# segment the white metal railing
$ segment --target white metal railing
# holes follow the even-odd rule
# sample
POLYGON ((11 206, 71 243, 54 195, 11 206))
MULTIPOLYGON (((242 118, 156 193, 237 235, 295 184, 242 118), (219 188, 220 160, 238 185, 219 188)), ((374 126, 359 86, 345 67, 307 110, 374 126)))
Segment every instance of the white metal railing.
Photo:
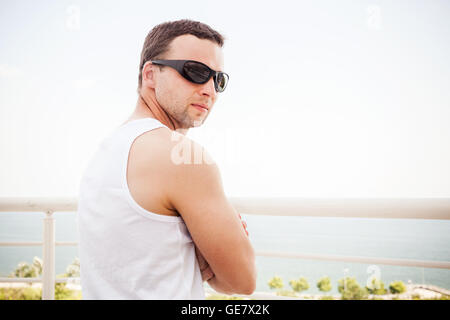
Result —
MULTIPOLYGON (((320 199, 284 198, 229 198, 230 202, 238 212, 257 215, 300 216, 327 217, 391 218, 414 219, 435 219, 450 220, 450 198, 440 198, 382 199, 378 198, 360 199, 320 199)), ((55 224, 53 216, 53 212, 72 212, 77 210, 77 198, 21 198, 9 197, 0 199, 0 212, 46 212, 43 221, 43 242, 0 242, 0 246, 43 246, 43 273, 42 278, 0 278, 0 282, 42 282, 42 299, 49 300, 54 299, 54 282, 65 282, 74 278, 61 278, 55 279, 55 246, 76 246, 78 242, 55 242, 55 224)), ((256 255, 263 256, 317 260, 325 260, 418 267, 450 269, 450 261, 429 261, 362 257, 281 252, 259 251, 256 255)), ((267 294, 261 293, 252 294, 251 298, 267 299, 267 294)))

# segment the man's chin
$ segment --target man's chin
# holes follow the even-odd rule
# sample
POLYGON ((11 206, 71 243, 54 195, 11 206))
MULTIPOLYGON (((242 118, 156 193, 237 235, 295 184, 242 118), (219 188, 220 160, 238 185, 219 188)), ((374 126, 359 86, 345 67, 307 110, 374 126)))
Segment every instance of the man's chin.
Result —
POLYGON ((200 127, 203 123, 205 121, 201 120, 195 120, 193 121, 192 122, 192 126, 190 127, 200 127))

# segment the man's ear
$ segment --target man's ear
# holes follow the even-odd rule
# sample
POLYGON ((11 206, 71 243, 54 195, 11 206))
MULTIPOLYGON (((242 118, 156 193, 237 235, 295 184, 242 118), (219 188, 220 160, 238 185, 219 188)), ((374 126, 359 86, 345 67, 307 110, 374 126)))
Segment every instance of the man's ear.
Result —
POLYGON ((155 78, 156 66, 151 63, 151 61, 147 61, 144 65, 142 71, 142 86, 143 86, 151 88, 155 89, 155 78))

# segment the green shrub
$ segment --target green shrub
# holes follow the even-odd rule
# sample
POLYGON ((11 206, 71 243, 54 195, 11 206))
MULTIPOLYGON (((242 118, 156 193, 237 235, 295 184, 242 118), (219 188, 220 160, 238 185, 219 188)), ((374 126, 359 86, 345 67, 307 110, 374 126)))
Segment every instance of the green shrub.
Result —
POLYGON ((421 300, 450 300, 450 296, 442 295, 439 297, 429 298, 425 298, 421 300))
POLYGON ((347 277, 347 278, 340 279, 338 282, 338 290, 341 294, 341 299, 344 300, 358 300, 365 299, 368 297, 368 293, 367 289, 363 288, 360 287, 355 278, 351 278, 347 277))
POLYGON ((321 277, 317 283, 317 287, 320 291, 324 292, 328 292, 331 291, 332 287, 330 278, 328 277, 321 277))
POLYGON ((281 277, 275 276, 273 278, 268 281, 268 285, 270 288, 271 289, 280 289, 284 287, 283 281, 281 277))
POLYGON ((421 296, 418 294, 413 294, 411 298, 413 299, 411 300, 421 300, 421 296))
MULTIPOLYGON (((40 288, 24 287, 17 288, 0 288, 0 300, 42 300, 42 291, 40 288)), ((81 292, 68 289, 64 283, 57 283, 55 286, 55 300, 81 300, 81 292)))
POLYGON ((73 262, 66 268, 66 273, 62 276, 67 277, 80 277, 80 263, 78 258, 75 258, 73 262))
POLYGON ((244 300, 244 299, 240 297, 236 297, 225 295, 211 295, 207 297, 206 300, 244 300))
POLYGON ((55 286, 55 300, 71 300, 70 298, 72 295, 72 290, 66 288, 66 284, 64 283, 56 283, 55 286))
POLYGON ((38 276, 42 274, 42 261, 39 257, 34 257, 33 260, 32 264, 28 264, 27 262, 20 262, 16 268, 11 275, 11 277, 30 278, 38 277, 38 276))
MULTIPOLYGON (((0 288, 0 300, 37 300, 42 299, 42 290, 40 289, 31 288, 31 282, 29 288, 0 288)), ((15 270, 11 274, 12 277, 24 277, 22 278, 39 277, 42 273, 43 267, 42 260, 35 256, 31 265, 25 262, 19 263, 15 270)), ((81 292, 68 289, 65 283, 55 283, 55 300, 81 300, 81 292)), ((65 274, 59 275, 56 277, 79 277, 80 264, 78 259, 76 258, 72 264, 67 267, 65 274)))
POLYGON ((287 290, 278 290, 276 293, 276 295, 281 296, 294 297, 298 297, 298 296, 295 292, 287 290))
POLYGON ((405 292, 406 291, 406 287, 404 283, 401 281, 394 281, 390 283, 389 288, 390 292, 394 294, 400 294, 405 292))
POLYGON ((27 287, 25 288, 0 288, 0 300, 41 300, 41 289, 31 288, 32 287, 27 287))
POLYGON ((366 286, 367 291, 371 294, 378 295, 383 295, 387 293, 387 291, 384 286, 384 284, 380 279, 374 278, 373 278, 370 286, 366 286))
POLYGON ((297 280, 291 280, 289 283, 295 292, 300 292, 309 289, 309 284, 306 278, 302 277, 297 280))

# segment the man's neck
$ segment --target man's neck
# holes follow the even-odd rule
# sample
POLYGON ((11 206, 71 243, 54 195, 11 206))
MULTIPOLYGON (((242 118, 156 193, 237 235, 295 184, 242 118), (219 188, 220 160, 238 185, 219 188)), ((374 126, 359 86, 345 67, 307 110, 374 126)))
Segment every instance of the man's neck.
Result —
POLYGON ((182 128, 180 123, 175 119, 168 114, 159 104, 156 100, 156 97, 150 93, 139 92, 139 95, 135 110, 131 118, 141 118, 150 117, 156 119, 166 126, 170 129, 178 132, 181 134, 186 135, 189 129, 187 128, 182 128))

